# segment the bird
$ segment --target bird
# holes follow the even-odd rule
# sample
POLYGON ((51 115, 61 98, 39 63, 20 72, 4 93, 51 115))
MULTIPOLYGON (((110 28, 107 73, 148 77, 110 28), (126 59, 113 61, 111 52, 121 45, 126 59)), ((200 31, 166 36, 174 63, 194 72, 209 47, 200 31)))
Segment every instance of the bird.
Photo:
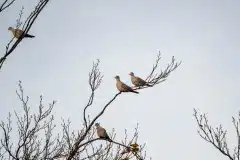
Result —
POLYGON ((146 86, 151 87, 151 85, 147 84, 148 83, 139 77, 135 76, 133 72, 130 72, 129 75, 131 76, 131 80, 132 84, 136 86, 137 87, 146 86))
POLYGON ((136 91, 135 91, 129 86, 120 81, 120 77, 119 76, 115 76, 116 81, 116 85, 117 89, 121 92, 132 92, 138 94, 140 93, 136 91))
POLYGON ((101 127, 99 123, 95 123, 96 128, 97 132, 97 134, 99 137, 100 138, 105 139, 111 141, 112 141, 108 135, 106 131, 103 127, 101 127))
MULTIPOLYGON (((23 30, 15 28, 17 29, 12 28, 14 27, 9 27, 8 30, 12 32, 13 36, 18 39, 19 39, 24 32, 23 30)), ((34 38, 35 36, 28 34, 24 34, 23 38, 34 38)))

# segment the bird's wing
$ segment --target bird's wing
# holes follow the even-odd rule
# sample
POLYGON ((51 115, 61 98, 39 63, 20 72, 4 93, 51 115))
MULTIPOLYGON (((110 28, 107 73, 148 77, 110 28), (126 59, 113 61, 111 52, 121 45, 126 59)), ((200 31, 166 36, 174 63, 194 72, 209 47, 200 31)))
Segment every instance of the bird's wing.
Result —
POLYGON ((16 34, 22 34, 24 32, 20 29, 15 29, 16 34))
POLYGON ((22 36, 23 31, 19 29, 15 29, 14 28, 13 33, 16 38, 20 38, 21 34, 22 36))
POLYGON ((97 130, 98 136, 100 137, 104 137, 104 128, 99 127, 97 130))
POLYGON ((145 84, 147 82, 145 81, 139 77, 136 77, 137 81, 140 83, 145 84))
POLYGON ((125 90, 127 90, 128 91, 133 89, 127 85, 123 83, 122 83, 121 87, 125 90))

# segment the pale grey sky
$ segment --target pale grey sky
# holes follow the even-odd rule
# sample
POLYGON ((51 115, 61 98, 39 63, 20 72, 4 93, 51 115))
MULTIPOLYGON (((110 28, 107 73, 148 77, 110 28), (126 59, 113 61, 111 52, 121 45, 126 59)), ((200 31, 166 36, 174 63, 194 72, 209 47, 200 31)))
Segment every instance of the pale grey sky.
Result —
MULTIPOLYGON (((20 104, 15 93, 18 80, 22 80, 26 94, 30 96, 33 110, 37 107, 39 94, 43 94, 45 104, 54 99, 58 101, 54 111, 58 125, 61 118, 71 118, 74 129, 78 128, 82 119, 82 109, 87 100, 90 93, 87 79, 93 60, 101 59, 100 67, 104 75, 103 83, 97 93, 95 104, 91 110, 91 115, 97 113, 101 108, 116 92, 114 75, 118 74, 125 83, 130 83, 129 71, 143 77, 147 75, 155 61, 158 50, 162 51, 163 57, 161 63, 164 68, 174 55, 178 61, 183 60, 182 65, 170 75, 167 81, 153 88, 141 90, 139 95, 129 94, 123 94, 108 108, 106 114, 98 121, 109 131, 114 127, 117 133, 117 140, 123 138, 125 128, 131 131, 140 122, 140 134, 139 143, 147 142, 147 154, 157 160, 161 159, 170 160, 181 160, 192 159, 197 160, 210 159, 227 160, 219 152, 200 138, 197 134, 197 127, 192 115, 194 108, 198 108, 203 112, 208 113, 210 122, 214 126, 221 123, 225 128, 229 129, 229 144, 235 145, 235 135, 231 121, 231 116, 236 115, 239 108, 240 82, 239 69, 239 62, 240 12, 239 8, 240 2, 236 0, 221 1, 213 0, 150 0, 146 1, 140 0, 130 0, 112 1, 108 0, 76 1, 57 0, 49 3, 29 32, 35 35, 35 39, 27 39, 23 41, 6 62, 1 73, 0 82, 1 86, 0 93, 1 108, 0 119, 4 120, 9 111, 20 110, 20 104)), ((5 46, 12 36, 6 29, 15 24, 15 20, 22 5, 25 5, 26 14, 30 12, 34 4, 26 0, 17 0, 15 4, 0 16, 1 44, 0 49, 3 55, 5 46)))

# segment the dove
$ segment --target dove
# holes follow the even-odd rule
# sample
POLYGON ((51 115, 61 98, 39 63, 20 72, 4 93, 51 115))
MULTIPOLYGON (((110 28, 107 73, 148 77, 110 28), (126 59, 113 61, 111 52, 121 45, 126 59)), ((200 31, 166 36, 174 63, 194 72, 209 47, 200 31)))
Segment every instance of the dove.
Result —
POLYGON ((139 77, 135 76, 133 72, 130 72, 129 75, 131 76, 131 80, 132 84, 136 86, 137 87, 146 86, 151 87, 151 85, 147 84, 148 83, 139 77))
POLYGON ((132 88, 120 81, 120 77, 119 76, 115 76, 116 81, 116 85, 117 89, 121 92, 132 92, 138 94, 140 93, 138 92, 133 90, 132 88))
MULTIPOLYGON (((13 36, 18 39, 18 38, 22 37, 20 36, 25 32, 20 29, 14 29, 13 27, 9 27, 8 30, 12 32, 13 36)), ((35 36, 28 34, 24 34, 23 38, 34 38, 35 36)))
POLYGON ((96 128, 97 132, 97 134, 99 137, 100 138, 105 139, 111 141, 112 141, 108 135, 106 131, 103 127, 101 127, 99 123, 95 123, 96 128))

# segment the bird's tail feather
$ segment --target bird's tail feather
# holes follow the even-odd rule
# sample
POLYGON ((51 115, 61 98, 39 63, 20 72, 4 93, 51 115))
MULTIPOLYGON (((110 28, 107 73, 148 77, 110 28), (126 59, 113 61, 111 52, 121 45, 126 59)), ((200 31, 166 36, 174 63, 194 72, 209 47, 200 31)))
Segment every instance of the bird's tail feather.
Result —
POLYGON ((106 137, 105 139, 111 142, 113 141, 109 138, 111 137, 106 137))
POLYGON ((133 93, 139 94, 139 92, 132 90, 133 93))
POLYGON ((153 86, 146 83, 145 85, 149 87, 151 87, 153 86))
POLYGON ((26 34, 25 37, 30 38, 34 38, 35 36, 28 34, 26 34))

